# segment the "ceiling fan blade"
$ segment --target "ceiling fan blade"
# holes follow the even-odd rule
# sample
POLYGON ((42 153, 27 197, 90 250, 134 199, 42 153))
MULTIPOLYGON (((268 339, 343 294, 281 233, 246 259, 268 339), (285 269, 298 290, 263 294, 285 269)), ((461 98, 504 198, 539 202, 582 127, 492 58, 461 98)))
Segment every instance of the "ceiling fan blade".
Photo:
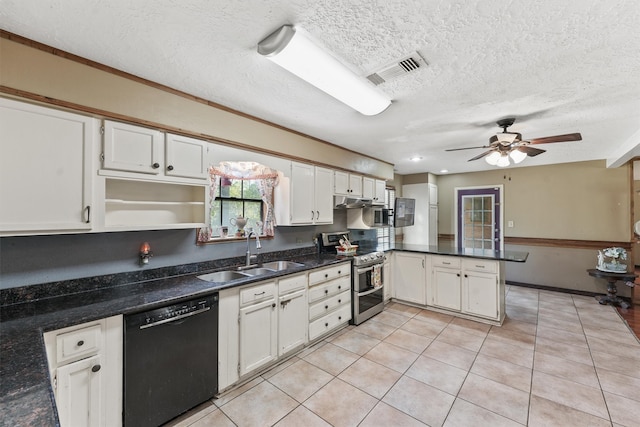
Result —
POLYGON ((456 151, 472 149, 484 148, 488 148, 491 146, 478 146, 474 147, 467 147, 461 148, 447 149, 444 151, 456 151))
POLYGON ((480 159, 490 154, 496 150, 489 150, 485 152, 468 160, 468 161, 472 161, 480 159))
POLYGON ((548 143, 563 142, 576 141, 580 141, 582 138, 580 133, 571 133, 573 134, 568 134, 552 136, 532 139, 528 140, 530 144, 541 144, 548 143))
POLYGON ((525 146, 521 146, 517 148, 519 149, 518 150, 526 154, 530 157, 533 157, 543 153, 547 151, 545 150, 533 147, 525 146))

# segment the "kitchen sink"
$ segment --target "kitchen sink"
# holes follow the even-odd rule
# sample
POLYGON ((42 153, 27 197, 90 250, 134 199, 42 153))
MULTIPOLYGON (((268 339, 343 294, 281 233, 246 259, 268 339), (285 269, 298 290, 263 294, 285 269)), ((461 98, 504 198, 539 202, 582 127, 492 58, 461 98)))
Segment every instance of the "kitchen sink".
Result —
POLYGON ((234 280, 250 277, 251 275, 244 272, 232 271, 220 271, 218 272, 210 273, 198 276, 199 279, 211 282, 228 282, 234 280))
POLYGON ((264 263, 262 267, 272 269, 278 271, 289 269, 289 268, 300 267, 304 266, 305 265, 300 263, 289 261, 273 261, 275 262, 264 263))
POLYGON ((264 268, 254 268, 250 269, 242 270, 242 273, 253 276, 265 274, 270 273, 274 273, 276 270, 270 268, 266 268, 262 267, 264 268))

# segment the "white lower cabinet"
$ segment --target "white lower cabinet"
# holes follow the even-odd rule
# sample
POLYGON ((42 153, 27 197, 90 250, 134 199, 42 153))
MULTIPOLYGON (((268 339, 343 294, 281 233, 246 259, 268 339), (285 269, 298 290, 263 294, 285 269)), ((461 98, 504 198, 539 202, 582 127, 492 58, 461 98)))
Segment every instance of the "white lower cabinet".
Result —
POLYGON ((114 316, 109 318, 44 333, 44 337, 51 380, 60 422, 62 427, 88 426, 87 427, 101 426, 105 427, 120 426, 122 422, 122 363, 123 321, 122 316, 114 316))
POLYGON ((393 286, 393 258, 392 254, 386 254, 386 258, 383 267, 383 299, 385 303, 390 300, 392 294, 393 286))
POLYGON ((502 321, 505 313, 504 308, 504 274, 502 265, 499 261, 477 260, 464 260, 462 266, 463 266, 462 295, 462 312, 469 314, 488 318, 489 319, 502 321))
POLYGON ((347 323, 351 318, 351 267, 349 262, 329 267, 315 270, 309 274, 309 289, 308 293, 309 307, 309 342, 314 340, 333 331, 337 328, 347 323))
POLYGON ((240 295, 241 304, 250 304, 240 308, 240 349, 239 372, 240 377, 277 359, 277 335, 278 331, 277 320, 275 282, 269 282, 241 290, 240 295))
POLYGON ((308 313, 307 292, 307 278, 306 274, 289 277, 279 280, 278 319, 278 358, 290 352, 303 347, 307 341, 307 317, 308 313))
POLYGON ((399 300, 424 305, 426 302, 426 267, 427 259, 425 255, 421 254, 405 252, 395 252, 394 269, 393 297, 399 300))
POLYGON ((433 270, 431 287, 432 289, 430 303, 434 306, 457 311, 461 310, 461 281, 460 260, 456 258, 439 256, 432 256, 432 262, 433 270))

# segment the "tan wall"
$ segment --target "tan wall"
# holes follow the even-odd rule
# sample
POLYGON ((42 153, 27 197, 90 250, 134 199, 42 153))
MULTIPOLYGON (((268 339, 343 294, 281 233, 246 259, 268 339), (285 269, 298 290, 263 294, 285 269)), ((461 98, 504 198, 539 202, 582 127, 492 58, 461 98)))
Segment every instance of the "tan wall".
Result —
POLYGON ((0 37, 0 84, 8 88, 58 100, 121 117, 130 117, 144 123, 162 125, 201 135, 206 138, 218 139, 265 150, 353 171, 385 179, 393 179, 393 165, 365 156, 255 120, 127 78, 12 41, 0 37))
POLYGON ((503 184, 504 188, 504 221, 514 221, 514 228, 504 228, 505 237, 512 237, 615 241, 629 242, 631 236, 629 228, 631 211, 629 181, 629 166, 607 169, 604 160, 598 161, 570 163, 557 165, 518 168, 503 170, 499 169, 483 172, 439 176, 438 180, 440 212, 440 233, 454 233, 454 188, 459 187, 503 184))
MULTIPOLYGON (((514 228, 504 228, 505 237, 513 237, 620 242, 629 242, 631 238, 630 224, 631 208, 629 166, 607 169, 604 160, 547 166, 531 167, 451 175, 438 176, 439 214, 439 233, 454 234, 454 189, 458 187, 502 184, 504 188, 504 224, 513 220, 514 228)), ((605 282, 588 276, 585 270, 596 267, 596 249, 565 247, 559 246, 504 245, 506 250, 529 252, 528 260, 523 264, 507 262, 506 277, 508 281, 603 293, 606 289, 605 282)), ((619 295, 626 296, 630 295, 630 288, 620 284, 619 295)))

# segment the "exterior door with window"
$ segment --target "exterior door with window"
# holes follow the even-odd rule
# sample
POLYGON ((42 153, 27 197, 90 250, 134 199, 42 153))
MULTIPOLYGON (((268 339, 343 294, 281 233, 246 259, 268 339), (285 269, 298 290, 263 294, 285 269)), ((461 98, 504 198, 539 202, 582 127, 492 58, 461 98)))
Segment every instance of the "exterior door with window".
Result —
POLYGON ((491 186, 493 187, 456 188, 456 243, 458 248, 482 250, 503 250, 502 211, 502 186, 491 186))

